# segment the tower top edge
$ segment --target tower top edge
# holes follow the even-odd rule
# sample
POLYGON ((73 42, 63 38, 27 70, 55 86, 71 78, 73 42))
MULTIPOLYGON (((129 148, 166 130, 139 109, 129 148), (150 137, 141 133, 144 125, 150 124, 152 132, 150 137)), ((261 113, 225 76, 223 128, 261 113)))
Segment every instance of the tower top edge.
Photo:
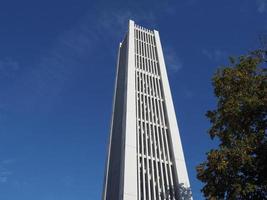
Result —
POLYGON ((135 23, 135 21, 131 19, 129 19, 128 23, 129 21, 129 29, 131 25, 132 27, 133 25, 133 27, 142 31, 145 31, 151 33, 153 33, 158 30, 153 29, 149 29, 135 23))
POLYGON ((130 19, 129 18, 129 23, 135 23, 134 20, 130 19))

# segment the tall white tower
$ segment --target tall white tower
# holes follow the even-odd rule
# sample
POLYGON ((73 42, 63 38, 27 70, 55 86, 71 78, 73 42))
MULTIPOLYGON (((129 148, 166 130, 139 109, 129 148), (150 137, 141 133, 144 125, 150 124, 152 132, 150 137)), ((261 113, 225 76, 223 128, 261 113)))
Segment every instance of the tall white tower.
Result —
POLYGON ((151 31, 135 24, 134 21, 130 20, 128 31, 122 43, 120 43, 118 56, 116 82, 113 104, 113 109, 105 177, 103 195, 103 200, 144 200, 179 199, 180 196, 179 187, 189 187, 189 181, 186 167, 174 108, 163 55, 159 34, 157 30, 151 31))

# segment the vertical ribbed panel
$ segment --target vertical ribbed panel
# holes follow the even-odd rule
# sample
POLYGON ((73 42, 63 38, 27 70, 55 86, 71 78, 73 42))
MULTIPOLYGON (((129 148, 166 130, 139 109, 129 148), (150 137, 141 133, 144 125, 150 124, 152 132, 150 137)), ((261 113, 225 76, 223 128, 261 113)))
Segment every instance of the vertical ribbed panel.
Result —
POLYGON ((164 98, 162 87, 161 77, 158 59, 156 51, 155 37, 153 32, 137 25, 135 25, 134 37, 135 51, 136 100, 137 138, 137 149, 138 165, 137 169, 138 177, 138 198, 141 200, 168 199, 176 199, 177 194, 175 194, 173 188, 177 187, 177 181, 174 181, 176 176, 173 165, 173 156, 170 141, 169 131, 164 98))

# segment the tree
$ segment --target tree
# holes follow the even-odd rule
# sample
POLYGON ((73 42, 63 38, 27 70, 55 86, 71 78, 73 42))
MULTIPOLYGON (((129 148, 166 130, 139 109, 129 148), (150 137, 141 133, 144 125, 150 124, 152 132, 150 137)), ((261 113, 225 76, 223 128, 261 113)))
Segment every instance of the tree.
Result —
POLYGON ((205 184, 201 190, 206 198, 211 200, 220 199, 249 199, 258 200, 267 199, 267 103, 267 73, 266 64, 263 59, 263 52, 259 50, 237 58, 230 58, 230 66, 219 69, 215 74, 212 80, 215 95, 217 98, 217 109, 205 113, 212 125, 208 132, 211 138, 216 140, 219 144, 218 149, 211 149, 207 154, 207 160, 197 166, 197 178, 205 184))
POLYGON ((192 192, 190 187, 187 187, 183 184, 185 183, 179 183, 177 187, 171 187, 165 191, 165 193, 162 192, 161 195, 161 199, 169 199, 186 200, 191 200, 192 198, 192 192))

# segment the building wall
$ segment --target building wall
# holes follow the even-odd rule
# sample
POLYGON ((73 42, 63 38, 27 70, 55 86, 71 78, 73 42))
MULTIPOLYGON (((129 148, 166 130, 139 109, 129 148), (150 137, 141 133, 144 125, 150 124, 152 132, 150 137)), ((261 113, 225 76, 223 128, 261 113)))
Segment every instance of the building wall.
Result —
POLYGON ((168 116, 166 110, 166 105, 161 75, 161 68, 159 64, 159 60, 154 32, 135 25, 135 48, 136 88, 137 116, 138 138, 138 169, 139 191, 138 195, 139 199, 159 199, 167 197, 172 198, 178 198, 178 194, 174 189, 178 187, 177 174, 175 168, 174 158, 168 121, 168 116))
POLYGON ((127 54, 128 45, 127 44, 127 35, 125 39, 121 44, 119 48, 119 52, 117 68, 117 74, 116 83, 114 104, 111 129, 111 135, 109 147, 108 167, 107 175, 108 179, 107 179, 105 195, 109 200, 116 200, 120 199, 121 179, 122 179, 121 175, 123 164, 123 156, 124 151, 123 147, 124 143, 123 138, 124 140, 125 118, 125 104, 126 76, 127 54))
POLYGON ((109 148, 105 186, 103 196, 103 200, 145 200, 168 199, 179 199, 180 196, 179 189, 182 183, 185 187, 190 187, 178 127, 166 70, 161 44, 158 32, 149 30, 135 24, 130 19, 128 32, 125 39, 120 46, 117 68, 117 73, 110 141, 109 148))

